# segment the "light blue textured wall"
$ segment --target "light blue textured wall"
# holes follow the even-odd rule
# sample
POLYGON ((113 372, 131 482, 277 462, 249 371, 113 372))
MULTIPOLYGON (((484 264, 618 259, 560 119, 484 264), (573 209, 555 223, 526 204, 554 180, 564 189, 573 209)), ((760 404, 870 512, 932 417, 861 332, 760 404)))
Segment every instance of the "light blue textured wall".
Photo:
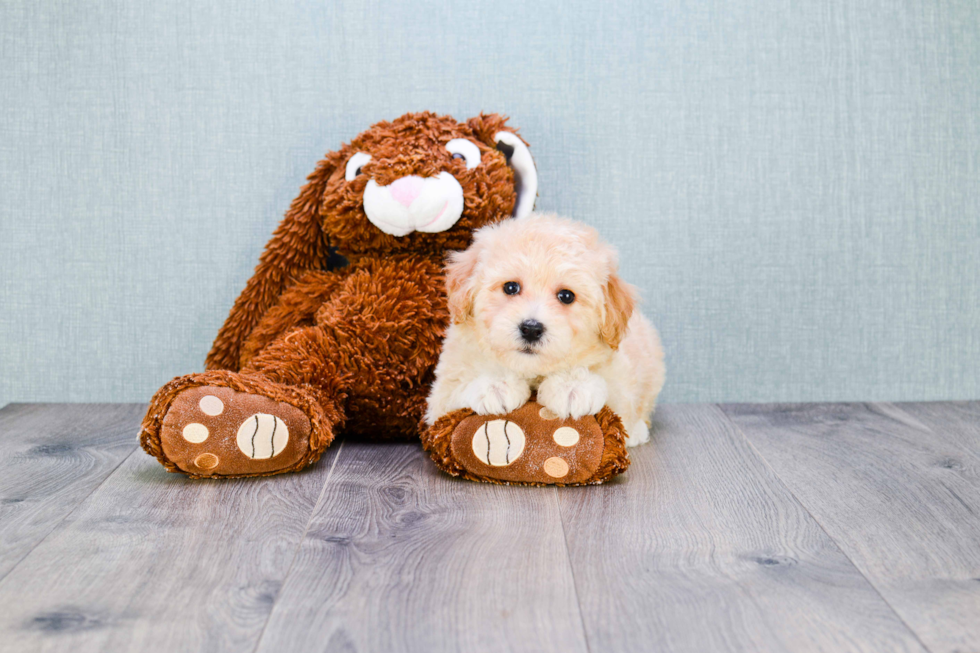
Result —
POLYGON ((126 2, 4 0, 0 16, 0 401, 142 401, 171 376, 200 369, 209 344, 281 215, 320 156, 376 121, 428 108, 465 118, 484 110, 508 113, 532 146, 541 174, 539 208, 563 212, 595 224, 621 249, 626 277, 642 288, 646 310, 660 327, 670 356, 665 401, 980 398, 980 10, 975 0, 749 0, 410 2, 268 2, 165 0, 126 2))

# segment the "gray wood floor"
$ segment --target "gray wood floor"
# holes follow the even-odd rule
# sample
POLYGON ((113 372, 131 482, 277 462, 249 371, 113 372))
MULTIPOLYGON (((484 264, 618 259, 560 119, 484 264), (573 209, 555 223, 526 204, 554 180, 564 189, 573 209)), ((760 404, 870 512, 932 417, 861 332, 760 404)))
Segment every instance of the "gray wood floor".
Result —
POLYGON ((168 473, 135 446, 142 405, 10 405, 0 411, 0 535, 0 650, 5 651, 465 651, 921 651, 966 653, 980 648, 980 402, 918 404, 668 405, 658 411, 651 443, 634 451, 629 473, 606 486, 567 489, 503 487, 456 480, 439 473, 416 445, 339 441, 315 467, 298 474, 253 480, 193 481, 168 473))

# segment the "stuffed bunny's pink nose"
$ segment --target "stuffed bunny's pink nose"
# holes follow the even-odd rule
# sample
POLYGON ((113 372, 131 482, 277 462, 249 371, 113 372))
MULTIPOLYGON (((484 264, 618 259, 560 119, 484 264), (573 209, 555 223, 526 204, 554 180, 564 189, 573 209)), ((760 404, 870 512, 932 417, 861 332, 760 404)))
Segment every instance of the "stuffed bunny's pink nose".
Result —
POLYGON ((388 187, 392 197, 401 204, 407 208, 411 205, 421 192, 423 185, 423 178, 414 175, 399 178, 388 187))

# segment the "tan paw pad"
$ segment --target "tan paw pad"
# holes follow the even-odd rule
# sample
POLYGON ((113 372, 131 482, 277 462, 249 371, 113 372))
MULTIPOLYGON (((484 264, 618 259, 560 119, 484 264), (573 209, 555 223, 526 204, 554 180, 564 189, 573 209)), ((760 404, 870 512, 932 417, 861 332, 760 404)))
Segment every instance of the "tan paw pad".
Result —
POLYGON ((551 457, 544 462, 543 469, 548 475, 554 478, 561 478, 567 475, 569 471, 569 466, 567 462, 561 458, 557 457, 551 457))
POLYGON ((530 402, 507 415, 495 416, 472 415, 463 419, 454 429, 450 442, 452 455, 464 470, 476 476, 508 482, 544 484, 575 484, 587 481, 600 466, 605 444, 602 430, 593 416, 571 419, 550 418, 546 408, 534 402, 530 402))
POLYGON ((560 427, 554 432, 553 437, 556 444, 563 447, 571 447, 576 445, 580 439, 580 435, 578 431, 571 427, 560 427))
POLYGON ((205 441, 209 435, 209 430, 203 424, 197 423, 189 423, 182 430, 182 437, 189 442, 197 444, 205 441))
POLYGON ((288 428, 283 420, 271 414, 257 413, 244 421, 238 429, 236 439, 239 449, 247 456, 252 459, 265 459, 272 458, 282 452, 288 442, 288 428))
POLYGON ((525 445, 525 435, 522 429, 512 422, 505 420, 492 420, 479 427, 473 437, 472 444, 473 452, 481 462, 496 467, 507 466, 516 461, 522 455, 525 445))
POLYGON ((211 453, 205 453, 196 457, 194 464, 201 469, 210 470, 217 466, 219 462, 219 458, 215 455, 211 453))
POLYGON ((192 474, 213 477, 263 474, 277 471, 295 464, 306 456, 310 447, 310 420, 298 407, 260 395, 241 392, 226 387, 207 385, 189 387, 178 394, 165 415, 160 432, 161 447, 165 456, 181 470, 192 474))
POLYGON ((199 406, 202 412, 210 416, 216 416, 221 414, 224 409, 224 404, 219 398, 213 395, 205 395, 199 402, 199 406))

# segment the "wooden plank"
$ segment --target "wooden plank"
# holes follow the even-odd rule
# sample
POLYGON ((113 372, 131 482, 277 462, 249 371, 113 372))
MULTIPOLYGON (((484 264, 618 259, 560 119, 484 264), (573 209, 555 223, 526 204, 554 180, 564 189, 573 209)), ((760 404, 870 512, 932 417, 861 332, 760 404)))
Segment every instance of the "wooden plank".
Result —
MULTIPOLYGON (((970 454, 975 459, 980 459, 980 401, 958 401, 954 402, 914 402, 895 404, 896 408, 906 413, 927 427, 939 438, 948 439, 970 454)), ((948 466, 964 465, 963 461, 952 459, 947 462, 948 466)))
POLYGON ((794 406, 731 406, 724 408, 787 485, 932 652, 977 651, 980 634, 980 474, 975 441, 934 432, 902 410, 888 404, 810 405, 794 406))
POLYGON ((83 651, 253 651, 331 468, 335 445, 316 466, 299 473, 252 479, 195 481, 178 474, 168 474, 157 461, 138 449, 112 475, 0 583, 0 637, 8 650, 83 651))
POLYGON ((276 604, 258 651, 479 651, 586 651, 586 647, 566 554, 554 488, 508 487, 457 480, 440 473, 415 443, 383 446, 348 442, 314 518, 295 565, 276 604))
POLYGON ((657 411, 651 443, 632 451, 633 464, 622 480, 608 485, 561 492, 560 499, 569 551, 590 648, 596 651, 922 651, 920 643, 820 527, 798 503, 716 406, 665 405, 657 411))
POLYGON ((136 448, 139 423, 146 406, 140 405, 71 405, 11 404, 0 411, 0 441, 3 445, 4 456, 0 458, 0 580, 4 577, 83 500, 136 448))

